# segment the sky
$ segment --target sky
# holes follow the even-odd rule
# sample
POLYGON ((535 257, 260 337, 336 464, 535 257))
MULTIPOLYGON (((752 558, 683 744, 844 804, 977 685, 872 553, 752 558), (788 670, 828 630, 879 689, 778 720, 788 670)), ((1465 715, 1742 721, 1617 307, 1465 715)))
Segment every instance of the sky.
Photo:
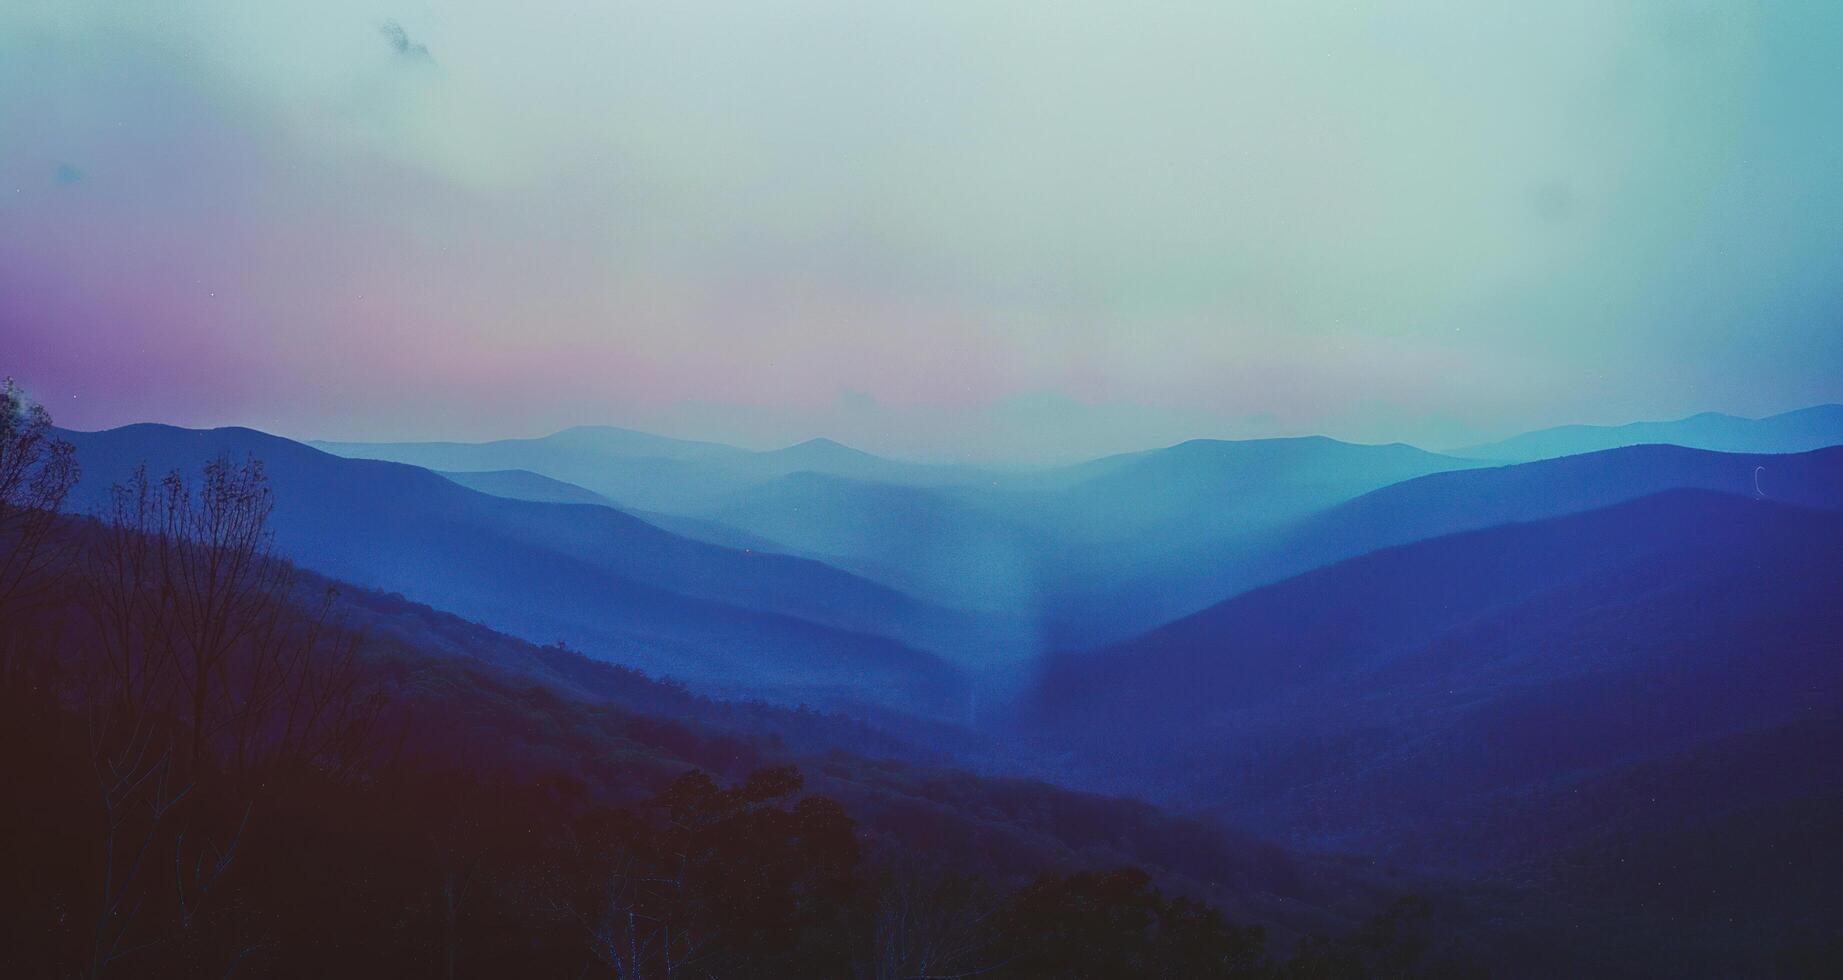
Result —
POLYGON ((1305 434, 1450 447, 1550 424, 1675 417, 1709 409, 1757 416, 1843 398, 1843 4, 1817 2, 1194 2, 779 0, 652 2, 415 0, 13 0, 0 6, 0 363, 74 428, 152 420, 340 439, 496 438, 602 423, 763 447, 823 435, 882 452, 937 458, 1062 458, 1208 438, 1305 434))

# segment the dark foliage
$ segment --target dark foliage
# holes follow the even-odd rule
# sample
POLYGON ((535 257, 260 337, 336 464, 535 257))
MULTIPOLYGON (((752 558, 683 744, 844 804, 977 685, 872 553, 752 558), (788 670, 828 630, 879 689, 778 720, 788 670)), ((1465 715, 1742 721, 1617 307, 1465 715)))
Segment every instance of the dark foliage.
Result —
MULTIPOLYGON (((218 768, 184 770, 191 792, 182 803, 139 807, 117 839, 133 841, 140 868, 115 880, 133 898, 107 920, 108 948, 98 963, 94 919, 104 888, 109 814, 99 809, 83 719, 40 687, 7 690, 2 760, 14 791, 0 810, 0 838, 10 843, 4 881, 5 965, 14 976, 383 976, 852 977, 989 976, 999 978, 1259 977, 1294 974, 1269 962, 1261 929, 1233 925, 1207 905, 1163 894, 1144 872, 1048 874, 1013 892, 977 877, 867 861, 861 830, 838 802, 803 793, 799 770, 774 766, 727 787, 695 769, 635 806, 600 805, 581 782, 563 776, 516 781, 381 759, 359 778, 323 766, 286 763, 265 768, 252 794, 218 768)), ((1410 976, 1342 951, 1365 949, 1372 926, 1345 944, 1308 942, 1296 975, 1316 977, 1410 976)))
MULTIPOLYGON (((912 801, 930 793, 951 832, 946 847, 919 851, 897 819, 869 831, 834 796, 809 792, 800 769, 771 763, 772 744, 625 709, 581 690, 598 686, 715 713, 682 691, 632 675, 585 670, 566 650, 522 651, 573 681, 562 690, 450 657, 376 655, 357 628, 364 611, 273 557, 265 525, 270 501, 260 465, 216 459, 196 487, 178 473, 157 484, 139 475, 119 488, 102 520, 46 524, 53 562, 38 570, 32 607, 2 621, 7 682, 0 690, 0 768, 10 785, 1 807, 0 966, 8 976, 496 976, 739 977, 1227 977, 1271 975, 1262 929, 1234 926, 1207 904, 1163 894, 1145 871, 1047 873, 1018 888, 1015 875, 1042 845, 1012 855, 1012 871, 987 877, 965 858, 992 849, 983 820, 957 810, 1013 811, 1006 824, 1118 848, 1156 824, 1143 809, 922 769, 901 778, 912 801), (738 774, 728 783, 689 763, 738 774)), ((853 781, 869 763, 840 754, 826 762, 826 783, 891 803, 853 781)), ((1199 836, 1193 857, 1226 870, 1212 843, 1199 836)))
POLYGON ((16 611, 40 584, 45 564, 50 558, 45 544, 54 527, 55 517, 78 478, 74 446, 54 435, 48 411, 30 400, 10 377, 0 382, 0 617, 16 611))

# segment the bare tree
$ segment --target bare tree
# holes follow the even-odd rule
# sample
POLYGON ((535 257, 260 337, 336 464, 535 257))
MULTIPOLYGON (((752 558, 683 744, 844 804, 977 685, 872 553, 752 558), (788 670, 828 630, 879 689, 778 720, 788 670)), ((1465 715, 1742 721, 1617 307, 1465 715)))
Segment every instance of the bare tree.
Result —
POLYGON ((1008 961, 995 962, 991 950, 997 936, 990 922, 1000 905, 975 879, 931 873, 922 868, 909 868, 887 875, 878 893, 869 960, 863 972, 875 980, 939 980, 976 976, 996 970, 1008 961))
POLYGON ((148 897, 145 874, 149 857, 170 823, 169 817, 191 792, 192 783, 181 784, 175 770, 171 743, 161 746, 164 734, 150 716, 141 716, 131 728, 119 727, 125 716, 119 709, 91 712, 91 757, 103 819, 98 911, 92 935, 88 976, 99 977, 120 958, 158 944, 162 937, 157 933, 147 941, 133 942, 136 924, 148 897))
POLYGON ((590 955, 618 980, 643 980, 653 977, 669 980, 695 958, 703 946, 682 929, 675 936, 671 928, 672 912, 682 899, 683 880, 680 874, 652 874, 642 871, 634 854, 610 848, 607 841, 575 839, 577 881, 550 894, 551 909, 580 926, 590 955))
POLYGON ((115 485, 85 560, 82 599, 97 629, 100 663, 86 664, 91 759, 103 821, 99 870, 99 906, 93 932, 88 976, 99 977, 117 960, 157 944, 161 933, 144 942, 133 940, 152 886, 145 872, 149 854, 168 833, 174 811, 194 788, 176 771, 173 744, 177 736, 171 724, 173 638, 160 557, 164 521, 160 503, 142 466, 126 485, 115 485))
POLYGON ((201 485, 195 490, 177 470, 154 484, 142 466, 124 483, 113 487, 86 565, 85 599, 104 641, 103 688, 133 717, 145 709, 179 711, 190 722, 188 766, 201 761, 213 736, 230 727, 246 742, 249 719, 236 716, 270 708, 283 681, 272 668, 279 662, 294 668, 297 657, 279 652, 295 638, 283 630, 293 581, 293 569, 275 555, 268 525, 273 499, 258 460, 235 464, 222 455, 205 463, 201 485), (241 676, 252 687, 239 693, 233 674, 233 660, 247 660, 241 676))
POLYGON ((0 619, 10 613, 42 583, 40 574, 53 555, 46 545, 56 526, 58 513, 80 474, 71 443, 56 437, 49 414, 42 405, 31 402, 11 377, 0 383, 0 619))
POLYGON ((191 760, 200 761, 215 727, 229 724, 229 719, 215 715, 213 708, 230 708, 228 674, 232 655, 242 645, 257 640, 284 610, 292 583, 292 569, 274 553, 273 534, 268 525, 274 501, 260 461, 250 457, 239 465, 222 455, 205 463, 202 483, 196 494, 176 472, 162 481, 163 527, 157 540, 163 585, 171 594, 175 669, 187 703, 191 724, 191 760))
POLYGON ((165 711, 172 696, 171 681, 175 643, 170 586, 164 581, 164 529, 173 522, 163 512, 172 502, 159 496, 143 465, 135 470, 127 483, 113 486, 84 564, 83 600, 98 631, 101 651, 100 676, 92 679, 93 700, 112 701, 132 720, 149 710, 165 711))
POLYGON ((300 595, 298 572, 275 554, 267 525, 272 499, 258 461, 236 465, 221 457, 205 464, 203 485, 195 492, 177 472, 154 484, 142 468, 113 488, 87 563, 86 600, 102 635, 107 690, 129 709, 182 707, 191 724, 193 756, 206 751, 213 740, 227 743, 229 766, 238 774, 285 759, 349 768, 380 707, 357 666, 362 637, 342 623, 331 586, 312 598, 300 595))
POLYGON ((83 598, 99 636, 100 660, 91 666, 92 754, 104 817, 101 896, 91 968, 94 975, 122 956, 184 933, 231 870, 254 806, 258 772, 284 764, 308 763, 339 776, 364 761, 383 703, 358 666, 361 637, 338 620, 330 587, 314 601, 300 602, 296 570, 275 553, 269 522, 274 500, 259 461, 218 457, 206 463, 196 490, 176 471, 155 484, 140 467, 126 483, 113 487, 84 563, 83 598), (142 871, 156 839, 170 843, 172 857, 170 904, 176 924, 143 924, 141 942, 130 942, 137 914, 155 885, 142 871), (217 815, 218 837, 209 833, 210 815, 196 812, 199 780, 215 781, 211 799, 240 809, 217 815))
POLYGON ((670 980, 693 973, 712 939, 689 928, 687 877, 689 858, 681 839, 662 849, 633 814, 606 813, 572 830, 570 860, 562 867, 549 896, 551 910, 580 927, 590 956, 617 980, 670 980))
POLYGON ((347 627, 337 610, 338 590, 328 585, 310 604, 305 597, 275 607, 256 627, 247 651, 219 673, 222 709, 230 734, 229 761, 239 777, 274 765, 312 764, 335 776, 343 776, 367 760, 384 702, 381 692, 369 683, 358 662, 364 634, 347 627))

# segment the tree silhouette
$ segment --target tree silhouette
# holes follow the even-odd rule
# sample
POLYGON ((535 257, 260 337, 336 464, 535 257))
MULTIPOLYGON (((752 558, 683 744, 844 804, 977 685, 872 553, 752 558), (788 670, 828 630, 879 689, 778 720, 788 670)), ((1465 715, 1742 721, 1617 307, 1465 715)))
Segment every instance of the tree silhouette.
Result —
POLYGON ((193 932, 205 907, 232 871, 265 780, 302 765, 339 779, 362 762, 383 703, 358 670, 359 636, 337 621, 334 591, 301 597, 296 570, 275 553, 269 522, 274 500, 258 459, 235 463, 222 455, 205 463, 195 488, 177 470, 155 484, 142 467, 111 491, 108 505, 88 532, 79 592, 95 630, 94 655, 82 663, 90 759, 101 813, 97 911, 87 970, 94 977, 125 956, 193 932), (171 854, 170 870, 151 876, 150 861, 171 854))
POLYGON ((30 400, 11 377, 0 383, 0 618, 14 612, 35 590, 52 552, 46 547, 65 499, 80 474, 71 444, 55 436, 50 415, 44 407, 30 400))

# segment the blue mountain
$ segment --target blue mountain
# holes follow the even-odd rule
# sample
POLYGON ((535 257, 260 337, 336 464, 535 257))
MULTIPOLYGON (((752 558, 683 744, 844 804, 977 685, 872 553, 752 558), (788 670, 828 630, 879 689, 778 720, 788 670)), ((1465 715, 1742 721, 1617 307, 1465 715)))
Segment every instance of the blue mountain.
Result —
POLYGON ((1478 463, 1430 453, 1403 444, 1361 445, 1320 437, 1237 441, 1195 440, 1162 449, 1105 458, 1043 475, 1051 488, 1012 501, 1015 518, 1039 528, 1065 545, 1055 564, 1061 576, 1055 591, 1114 584, 1160 570, 1187 567, 1197 555, 1214 552, 1371 490, 1429 473, 1474 467, 1478 463))
POLYGON ((397 463, 347 459, 249 429, 189 430, 157 425, 136 425, 95 433, 70 433, 84 471, 75 506, 94 506, 141 462, 157 475, 174 468, 195 473, 204 460, 221 454, 262 459, 276 494, 275 530, 281 551, 308 568, 362 585, 398 593, 540 642, 563 639, 597 656, 682 678, 714 690, 837 703, 863 698, 916 710, 954 713, 963 705, 965 684, 959 669, 895 636, 917 640, 949 634, 959 621, 905 595, 813 561, 779 555, 740 552, 682 538, 608 506, 533 502, 478 493, 426 469, 397 463))
POLYGON ((1831 508, 1843 506, 1843 447, 1786 455, 1734 454, 1659 445, 1645 445, 1529 463, 1434 473, 1376 489, 1275 528, 1234 541, 1179 552, 1183 559, 1118 588, 1081 595, 1062 612, 1064 645, 1098 645, 1202 609, 1211 602, 1321 566, 1382 548, 1463 531, 1582 512, 1673 489, 1702 489, 1777 502, 1831 508))
MULTIPOLYGON (((575 485, 526 470, 495 470, 491 471, 442 471, 441 475, 461 485, 490 495, 534 502, 591 504, 617 508, 617 504, 605 496, 575 485)), ((654 512, 629 510, 625 512, 678 536, 744 552, 808 557, 839 568, 849 567, 847 559, 815 553, 709 520, 654 512)))
POLYGON ((1843 404, 1812 407, 1757 419, 1714 413, 1704 413, 1673 421, 1639 422, 1615 426, 1571 425, 1535 431, 1501 441, 1456 450, 1453 455, 1500 461, 1523 461, 1557 457, 1643 444, 1666 444, 1736 453, 1797 453, 1843 444, 1843 404))
MULTIPOLYGON (((1234 442, 1203 440, 1052 469, 995 473, 979 483, 921 486, 810 471, 799 472, 737 490, 697 514, 717 527, 738 529, 941 604, 989 613, 1008 612, 1023 631, 1014 655, 1029 654, 1071 596, 1113 588, 1160 569, 1189 567, 1194 553, 1216 554, 1239 540, 1377 487, 1423 473, 1476 465, 1403 446, 1367 446, 1312 438, 1234 442)), ((851 450, 808 443, 807 449, 841 470, 851 450)), ((1205 591, 1196 607, 1221 596, 1205 591)), ((1142 629, 1162 620, 1148 619, 1130 624, 1142 629)))
POLYGON ((701 515, 714 523, 794 546, 804 553, 942 604, 994 612, 1032 608, 1037 600, 1041 558, 1048 546, 1042 535, 1016 521, 988 511, 942 490, 860 480, 814 472, 798 472, 738 491, 701 515))
POLYGON ((1429 866, 1506 866, 1589 845, 1623 829, 1646 832, 1725 816, 1735 808, 1843 790, 1839 767, 1818 762, 1828 747, 1787 748, 1773 780, 1734 778, 1727 786, 1701 781, 1668 809, 1633 810, 1642 787, 1710 771, 1706 757, 1745 745, 1797 746, 1789 731, 1843 723, 1843 513, 1697 490, 1678 490, 1565 517, 1492 527, 1384 549, 1259 588, 1120 644, 1051 657, 1028 709, 1031 732, 1070 751, 1070 773, 1193 807, 1300 844, 1383 854, 1429 866))
POLYGON ((587 504, 615 506, 607 497, 581 487, 525 470, 511 469, 480 471, 445 471, 439 474, 458 484, 489 495, 533 502, 587 504))
POLYGON ((444 471, 526 470, 586 488, 627 508, 685 516, 715 505, 737 490, 793 473, 806 471, 910 485, 941 485, 977 481, 981 473, 970 468, 905 462, 869 454, 826 439, 815 439, 778 450, 753 451, 716 443, 673 439, 621 428, 595 426, 573 428, 539 438, 483 442, 376 443, 314 442, 315 447, 345 457, 396 461, 444 471))

